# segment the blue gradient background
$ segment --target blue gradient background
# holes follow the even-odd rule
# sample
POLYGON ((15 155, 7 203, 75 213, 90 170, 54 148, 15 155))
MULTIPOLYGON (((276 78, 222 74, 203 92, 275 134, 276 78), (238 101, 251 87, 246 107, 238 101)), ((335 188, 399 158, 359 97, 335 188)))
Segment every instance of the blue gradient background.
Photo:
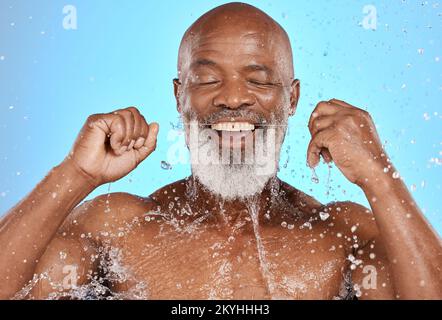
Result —
MULTIPOLYGON (((189 165, 177 164, 170 170, 161 170, 161 160, 166 160, 167 149, 175 142, 167 140, 168 134, 178 119, 173 95, 172 80, 176 75, 176 59, 179 42, 186 28, 200 15, 225 1, 48 1, 0 1, 0 216, 31 190, 51 168, 61 162, 69 150, 79 130, 89 114, 109 111, 131 105, 138 106, 147 119, 158 121, 161 125, 157 150, 131 174, 110 186, 111 192, 124 191, 145 196, 163 185, 190 174, 189 165), (77 7, 78 30, 66 30, 62 28, 63 8, 68 3, 77 7)), ((442 235, 442 222, 440 206, 442 167, 430 159, 442 159, 441 101, 442 95, 442 44, 442 6, 435 1, 288 1, 249 1, 276 19, 290 35, 294 52, 296 75, 302 82, 302 94, 296 115, 290 121, 289 133, 282 152, 280 177, 323 202, 335 200, 350 200, 368 205, 362 191, 345 180, 337 168, 332 168, 328 185, 328 168, 323 164, 317 171, 320 183, 315 185, 311 180, 311 173, 305 164, 305 153, 310 136, 306 125, 309 115, 318 101, 335 97, 366 109, 372 114, 388 153, 409 187, 416 185, 413 195, 435 229, 442 235), (362 9, 368 3, 377 7, 378 23, 376 32, 360 27, 364 16, 362 9)), ((108 185, 96 190, 90 197, 109 191, 108 185)))

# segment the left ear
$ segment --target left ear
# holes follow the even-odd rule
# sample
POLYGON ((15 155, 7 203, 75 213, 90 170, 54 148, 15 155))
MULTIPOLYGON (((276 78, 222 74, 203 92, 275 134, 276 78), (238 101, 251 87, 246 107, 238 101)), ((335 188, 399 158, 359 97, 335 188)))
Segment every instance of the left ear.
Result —
POLYGON ((289 115, 291 116, 295 113, 297 105, 299 100, 300 92, 300 82, 298 79, 294 79, 291 84, 290 93, 290 108, 289 115))
POLYGON ((179 88, 181 84, 178 78, 174 78, 173 80, 174 94, 176 101, 176 103, 177 111, 181 114, 182 109, 179 100, 179 88))

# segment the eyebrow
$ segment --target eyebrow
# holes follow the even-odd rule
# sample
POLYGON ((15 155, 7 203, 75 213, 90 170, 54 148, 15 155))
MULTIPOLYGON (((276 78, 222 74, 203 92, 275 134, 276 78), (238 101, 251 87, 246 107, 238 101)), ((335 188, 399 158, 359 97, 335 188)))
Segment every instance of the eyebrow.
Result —
POLYGON ((203 59, 198 59, 191 64, 191 67, 206 66, 216 66, 217 64, 213 61, 208 59, 202 58, 203 59))
POLYGON ((273 70, 267 66, 262 64, 253 64, 246 66, 244 69, 248 71, 263 71, 267 73, 272 74, 273 72, 273 70))
MULTIPOLYGON (((269 74, 273 74, 273 70, 269 67, 263 64, 251 64, 243 68, 246 71, 251 71, 249 72, 256 71, 263 71, 269 74)), ((191 67, 206 66, 217 66, 217 63, 209 59, 203 58, 199 59, 198 59, 191 64, 191 67)))

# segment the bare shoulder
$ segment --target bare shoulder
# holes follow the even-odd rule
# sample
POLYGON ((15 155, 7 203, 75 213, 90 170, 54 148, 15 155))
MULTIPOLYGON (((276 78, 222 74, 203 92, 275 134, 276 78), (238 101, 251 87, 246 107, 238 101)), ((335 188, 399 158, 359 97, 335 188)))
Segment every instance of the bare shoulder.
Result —
POLYGON ((152 193, 149 197, 155 204, 159 205, 165 202, 169 199, 174 199, 178 197, 180 198, 187 197, 185 198, 191 197, 191 190, 188 189, 189 185, 188 181, 189 181, 190 177, 188 178, 182 179, 169 184, 164 186, 152 193))
POLYGON ((74 209, 68 217, 60 229, 58 233, 70 233, 71 236, 77 236, 86 237, 90 239, 99 240, 104 236, 109 235, 116 235, 120 229, 125 227, 130 224, 141 220, 144 214, 155 208, 155 202, 149 197, 142 197, 127 193, 119 192, 117 193, 111 193, 98 196, 92 200, 86 201, 74 209))
POLYGON ((281 180, 280 185, 278 192, 278 196, 280 197, 282 202, 289 203, 293 205, 297 209, 309 215, 316 212, 319 208, 323 207, 321 203, 313 197, 309 195, 289 184, 281 180))
POLYGON ((304 213, 306 218, 312 218, 318 222, 332 226, 336 233, 340 233, 345 237, 353 237, 355 235, 365 242, 367 242, 377 237, 378 231, 374 217, 371 211, 367 208, 357 203, 348 201, 331 202, 323 205, 320 201, 283 181, 280 181, 280 188, 278 192, 282 202, 292 204, 295 208, 300 210, 304 213))
POLYGON ((343 202, 333 202, 323 206, 322 210, 327 210, 334 225, 336 232, 340 232, 345 241, 349 245, 348 249, 349 255, 348 260, 351 265, 352 275, 352 280, 356 294, 361 299, 391 299, 394 297, 390 266, 389 260, 373 214, 369 209, 359 204, 348 201, 343 202))
POLYGON ((374 239, 378 236, 378 230, 374 216, 368 208, 357 203, 349 201, 342 201, 338 202, 332 202, 323 206, 320 210, 326 212, 330 217, 331 222, 333 222, 335 230, 341 232, 344 236, 353 238, 357 237, 359 244, 363 245, 374 239))
POLYGON ((376 224, 374 216, 370 210, 359 204, 347 201, 349 202, 337 202, 328 204, 322 208, 328 211, 335 226, 351 246, 348 251, 352 253, 348 259, 352 267, 352 280, 357 296, 361 299, 393 299, 394 295, 390 264, 385 247, 376 224))
POLYGON ((370 210, 361 204, 349 201, 340 201, 323 204, 311 196, 282 181, 281 182, 281 189, 280 193, 285 202, 292 203, 297 210, 301 210, 305 215, 306 219, 314 220, 316 225, 321 224, 331 228, 344 239, 351 239, 355 241, 348 241, 349 244, 353 244, 356 240, 358 246, 364 246, 374 239, 378 238, 378 230, 374 216, 370 210))
MULTIPOLYGON (((118 237, 118 234, 121 230, 130 228, 130 226, 139 225, 148 213, 159 211, 164 203, 173 195, 180 196, 186 192, 186 187, 185 180, 180 180, 164 186, 157 190, 147 197, 121 192, 105 194, 98 196, 92 200, 86 201, 74 209, 68 217, 59 232, 70 232, 75 234, 79 233, 84 236, 96 240, 114 236, 118 237)), ((154 224, 148 224, 153 228, 154 224)))

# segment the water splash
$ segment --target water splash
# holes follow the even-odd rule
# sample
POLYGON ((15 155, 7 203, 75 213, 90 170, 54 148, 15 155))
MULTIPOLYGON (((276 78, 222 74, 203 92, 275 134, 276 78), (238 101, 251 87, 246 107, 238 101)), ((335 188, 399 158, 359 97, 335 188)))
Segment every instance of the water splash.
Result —
POLYGON ((286 159, 284 163, 283 164, 283 168, 286 169, 287 169, 289 161, 290 161, 290 145, 288 145, 286 149, 286 159))
POLYGON ((104 212, 107 213, 111 211, 110 206, 109 200, 110 196, 111 186, 112 183, 109 183, 108 186, 107 194, 105 202, 105 208, 104 212))
POLYGON ((312 174, 311 180, 313 183, 317 184, 319 183, 319 179, 314 168, 311 168, 312 174))
POLYGON ((49 279, 48 273, 46 272, 45 272, 41 274, 34 274, 33 278, 29 281, 27 285, 25 286, 12 297, 11 300, 22 300, 26 299, 26 298, 32 290, 37 284, 40 281, 44 279, 49 279))
POLYGON ((86 275, 87 279, 87 283, 82 285, 70 285, 67 288, 64 280, 58 281, 51 279, 47 272, 39 274, 34 274, 33 279, 12 298, 14 300, 22 300, 28 298, 34 298, 30 295, 33 288, 41 281, 47 281, 53 290, 47 297, 48 300, 68 299, 79 300, 144 300, 148 299, 148 288, 146 283, 137 279, 122 263, 122 250, 111 246, 99 247, 99 254, 93 258, 99 259, 99 273, 94 273, 90 272, 86 275), (125 291, 119 292, 114 291, 109 287, 108 283, 117 284, 135 283, 130 286, 125 291))
POLYGON ((182 131, 184 128, 184 127, 181 117, 177 117, 179 118, 176 121, 176 123, 170 122, 169 122, 172 128, 172 130, 182 131))
POLYGON ((252 220, 254 233, 256 241, 259 261, 260 265, 261 272, 264 280, 266 284, 267 292, 269 293, 270 297, 274 297, 275 286, 275 282, 273 278, 273 275, 270 270, 270 266, 266 258, 265 248, 264 247, 259 229, 259 205, 257 199, 252 199, 247 202, 247 208, 252 220))

